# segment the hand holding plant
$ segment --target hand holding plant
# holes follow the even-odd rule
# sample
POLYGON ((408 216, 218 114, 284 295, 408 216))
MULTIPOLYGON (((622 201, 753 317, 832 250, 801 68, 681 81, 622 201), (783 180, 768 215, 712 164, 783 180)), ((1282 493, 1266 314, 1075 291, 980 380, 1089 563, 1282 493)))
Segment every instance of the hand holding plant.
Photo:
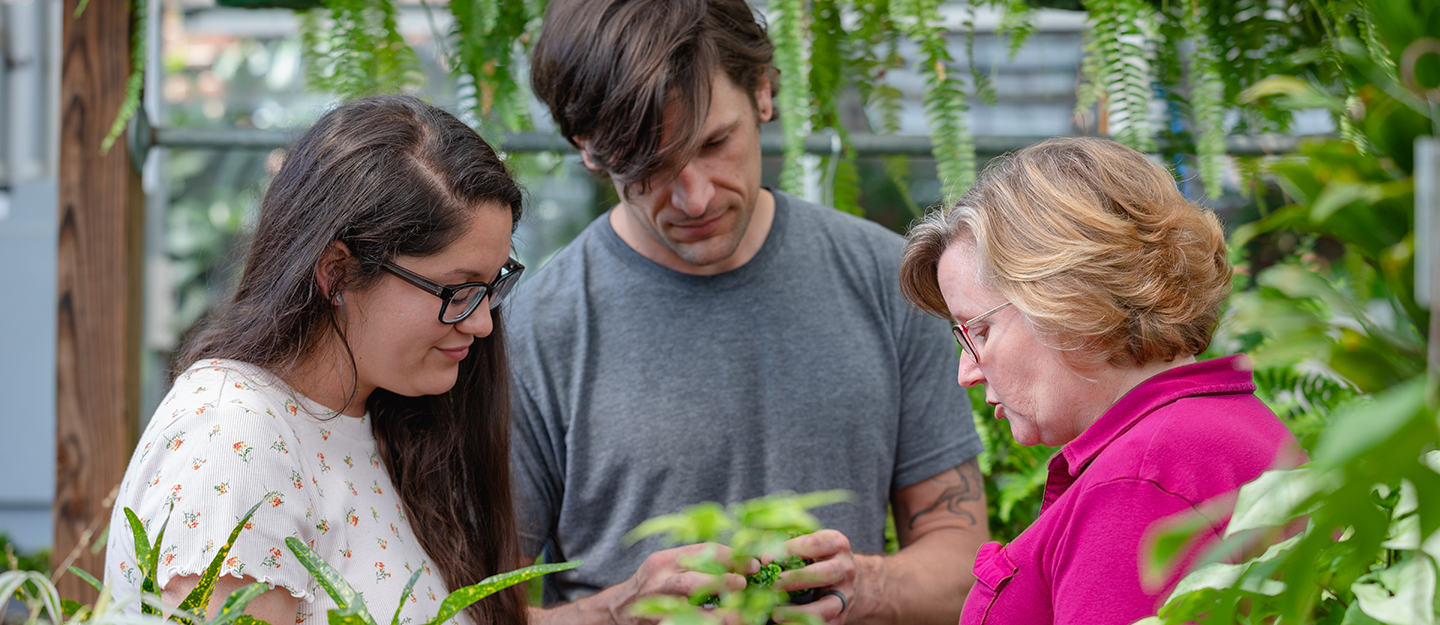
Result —
MULTIPOLYGON (((725 508, 715 502, 702 503, 675 514, 651 518, 626 536, 630 542, 662 533, 670 543, 685 543, 691 546, 659 552, 653 556, 674 557, 674 563, 683 569, 683 575, 703 575, 706 581, 689 585, 677 584, 668 588, 669 592, 645 596, 632 604, 631 613, 638 617, 659 619, 662 625, 722 622, 761 625, 770 620, 782 606, 793 605, 799 598, 781 589, 795 586, 796 578, 805 578, 803 553, 791 553, 792 539, 816 533, 822 526, 807 510, 852 499, 847 491, 825 491, 803 495, 781 494, 754 499, 725 508), (744 583, 738 583, 740 572, 750 575, 744 583)), ((814 613, 786 610, 780 614, 786 621, 817 624, 824 621, 814 613)), ((801 540, 800 547, 808 546, 828 553, 834 537, 818 536, 819 541, 801 540)))

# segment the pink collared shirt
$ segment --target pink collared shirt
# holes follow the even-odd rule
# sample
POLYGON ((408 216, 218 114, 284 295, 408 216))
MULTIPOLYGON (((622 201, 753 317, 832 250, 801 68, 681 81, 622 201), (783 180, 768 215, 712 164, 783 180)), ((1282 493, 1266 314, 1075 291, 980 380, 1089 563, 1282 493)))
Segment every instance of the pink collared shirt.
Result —
POLYGON ((1196 556, 1224 533, 1237 488, 1278 464, 1289 466, 1305 461, 1291 432, 1255 395, 1247 358, 1232 356, 1179 367, 1156 376, 1137 386, 1051 459, 1042 512, 1035 523, 1009 544, 988 543, 979 550, 974 569, 977 581, 966 600, 961 624, 1128 624, 1155 613, 1196 556), (1208 532, 1161 587, 1146 586, 1140 575, 1146 531, 1158 520, 1191 511, 1206 515, 1208 532))

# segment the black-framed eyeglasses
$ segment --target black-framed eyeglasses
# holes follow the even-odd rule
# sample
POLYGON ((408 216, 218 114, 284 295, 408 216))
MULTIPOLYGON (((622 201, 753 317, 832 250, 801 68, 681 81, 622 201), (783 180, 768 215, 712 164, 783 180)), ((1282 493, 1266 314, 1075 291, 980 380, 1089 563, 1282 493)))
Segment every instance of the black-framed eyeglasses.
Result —
POLYGON ((381 268, 417 287, 436 296, 442 300, 438 319, 444 324, 455 324, 462 321, 473 313, 486 296, 490 296, 489 308, 493 310, 506 295, 511 291, 519 276, 524 271, 524 266, 512 258, 508 259, 493 283, 474 282, 452 285, 443 285, 389 262, 381 263, 381 268))
POLYGON ((970 336, 970 326, 991 316, 1013 303, 1006 302, 979 315, 962 323, 952 326, 952 331, 957 341, 974 359, 977 365, 980 365, 979 354, 975 347, 973 340, 970 336))

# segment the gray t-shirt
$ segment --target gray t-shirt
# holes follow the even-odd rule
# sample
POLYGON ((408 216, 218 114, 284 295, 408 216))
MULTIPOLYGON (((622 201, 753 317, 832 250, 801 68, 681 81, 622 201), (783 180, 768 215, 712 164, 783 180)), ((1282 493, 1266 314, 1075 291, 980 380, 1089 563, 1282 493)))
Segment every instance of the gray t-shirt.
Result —
POLYGON ((645 519, 709 500, 730 503, 781 491, 851 490, 857 503, 834 504, 814 511, 826 526, 844 532, 857 552, 882 552, 888 495, 967 461, 982 451, 964 391, 956 384, 957 352, 947 325, 906 305, 897 283, 902 238, 876 224, 775 191, 776 215, 770 232, 759 254, 741 268, 714 276, 688 275, 662 267, 629 248, 602 215, 519 289, 507 304, 504 318, 515 385, 513 455, 524 555, 538 555, 549 541, 554 559, 585 563, 553 581, 548 597, 571 601, 627 579, 651 552, 667 547, 657 536, 628 547, 622 537, 645 519))

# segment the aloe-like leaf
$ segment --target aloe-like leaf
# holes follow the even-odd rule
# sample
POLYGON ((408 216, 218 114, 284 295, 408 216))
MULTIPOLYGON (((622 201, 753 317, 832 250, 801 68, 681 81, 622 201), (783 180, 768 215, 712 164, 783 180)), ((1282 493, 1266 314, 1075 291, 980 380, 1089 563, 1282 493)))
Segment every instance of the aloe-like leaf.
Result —
MULTIPOLYGON (((164 520, 153 544, 148 547, 146 559, 140 565, 144 574, 142 582, 142 594, 147 593, 159 595, 161 591, 157 581, 159 558, 165 532, 173 509, 172 505, 164 520)), ((163 611, 145 602, 142 606, 142 614, 151 614, 160 615, 163 611)), ((138 525, 140 533, 144 535, 143 525, 138 525)), ((132 524, 138 521, 132 514, 132 524)), ((132 528, 138 526, 133 524, 132 528)))
POLYGON ((404 606, 405 602, 410 596, 416 583, 424 570, 425 563, 422 561, 421 565, 413 572, 402 592, 395 612, 390 625, 399 625, 401 612, 404 606))
POLYGON ((265 583, 257 582, 241 587, 230 594, 214 619, 205 625, 232 625, 243 616, 243 612, 249 603, 269 590, 269 586, 265 583))
POLYGON ((142 575, 148 575, 146 567, 150 560, 151 545, 145 531, 144 525, 132 509, 125 507, 124 511, 133 536, 136 561, 142 575))
POLYGON ((262 497, 262 500, 250 508, 235 526, 226 542, 222 545, 194 588, 179 605, 181 609, 195 612, 204 615, 211 598, 221 568, 229 552, 243 529, 264 501, 262 497))
POLYGON ((80 568, 71 565, 68 570, 73 574, 85 581, 98 590, 103 590, 103 585, 97 578, 80 568))
POLYGON ((436 616, 429 625, 439 625, 452 618, 471 605, 489 595, 519 583, 551 573, 573 569, 584 563, 580 561, 535 565, 498 575, 489 577, 476 584, 453 591, 443 600, 436 616))
POLYGON ((338 606, 340 610, 332 610, 327 614, 332 625, 362 623, 366 625, 376 625, 359 595, 340 574, 317 554, 295 536, 285 538, 287 546, 338 606))

